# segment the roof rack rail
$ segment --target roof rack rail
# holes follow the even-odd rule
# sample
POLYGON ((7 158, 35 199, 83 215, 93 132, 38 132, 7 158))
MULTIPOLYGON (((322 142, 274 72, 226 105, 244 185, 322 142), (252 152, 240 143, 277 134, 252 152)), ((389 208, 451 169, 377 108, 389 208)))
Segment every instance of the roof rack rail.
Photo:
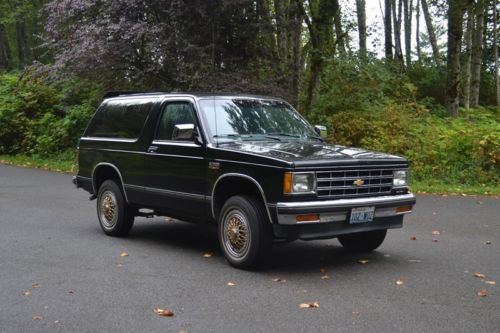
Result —
POLYGON ((103 99, 114 97, 129 95, 136 94, 147 93, 144 91, 111 91, 104 94, 103 99))

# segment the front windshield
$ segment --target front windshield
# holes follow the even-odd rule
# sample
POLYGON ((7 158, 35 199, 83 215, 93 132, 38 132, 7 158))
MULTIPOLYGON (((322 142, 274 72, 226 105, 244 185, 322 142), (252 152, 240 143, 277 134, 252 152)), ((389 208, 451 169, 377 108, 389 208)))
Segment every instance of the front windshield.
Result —
POLYGON ((289 106, 283 102, 275 100, 251 99, 204 99, 199 102, 208 123, 209 129, 214 138, 225 140, 284 140, 289 138, 294 139, 318 139, 317 135, 310 125, 296 112, 289 106))

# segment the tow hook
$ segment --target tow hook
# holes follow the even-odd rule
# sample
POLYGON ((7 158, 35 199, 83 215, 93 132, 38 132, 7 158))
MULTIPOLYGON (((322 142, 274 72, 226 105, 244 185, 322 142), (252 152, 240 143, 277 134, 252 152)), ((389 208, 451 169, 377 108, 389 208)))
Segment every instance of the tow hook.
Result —
POLYGON ((91 201, 96 199, 97 197, 98 196, 94 194, 90 196, 89 199, 91 201))

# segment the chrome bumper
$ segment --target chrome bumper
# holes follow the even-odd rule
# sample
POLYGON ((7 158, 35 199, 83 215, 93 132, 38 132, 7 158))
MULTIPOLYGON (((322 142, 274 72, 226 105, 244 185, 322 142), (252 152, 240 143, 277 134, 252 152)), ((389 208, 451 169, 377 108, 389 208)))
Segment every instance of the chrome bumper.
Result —
POLYGON ((270 208, 275 208, 277 216, 278 224, 292 225, 299 224, 309 224, 347 221, 352 208, 360 207, 375 206, 375 212, 374 218, 381 218, 402 215, 412 212, 411 211, 397 212, 395 208, 405 206, 413 206, 416 202, 415 194, 409 194, 375 197, 360 198, 317 201, 289 202, 279 202, 274 205, 270 204, 270 208), (320 219, 313 221, 301 222, 297 222, 297 216, 303 214, 318 214, 320 219))

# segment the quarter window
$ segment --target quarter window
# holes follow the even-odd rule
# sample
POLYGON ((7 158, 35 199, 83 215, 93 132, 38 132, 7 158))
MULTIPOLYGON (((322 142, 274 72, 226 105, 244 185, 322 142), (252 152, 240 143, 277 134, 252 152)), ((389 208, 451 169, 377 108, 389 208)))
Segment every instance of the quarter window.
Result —
POLYGON ((122 99, 124 100, 113 100, 109 101, 100 107, 93 118, 86 132, 86 137, 122 138, 127 139, 135 139, 139 137, 154 100, 122 99))
POLYGON ((173 140, 174 130, 176 125, 187 124, 196 124, 196 120, 193 107, 190 103, 186 102, 173 102, 166 105, 164 109, 158 125, 158 129, 156 137, 157 140, 173 140))

